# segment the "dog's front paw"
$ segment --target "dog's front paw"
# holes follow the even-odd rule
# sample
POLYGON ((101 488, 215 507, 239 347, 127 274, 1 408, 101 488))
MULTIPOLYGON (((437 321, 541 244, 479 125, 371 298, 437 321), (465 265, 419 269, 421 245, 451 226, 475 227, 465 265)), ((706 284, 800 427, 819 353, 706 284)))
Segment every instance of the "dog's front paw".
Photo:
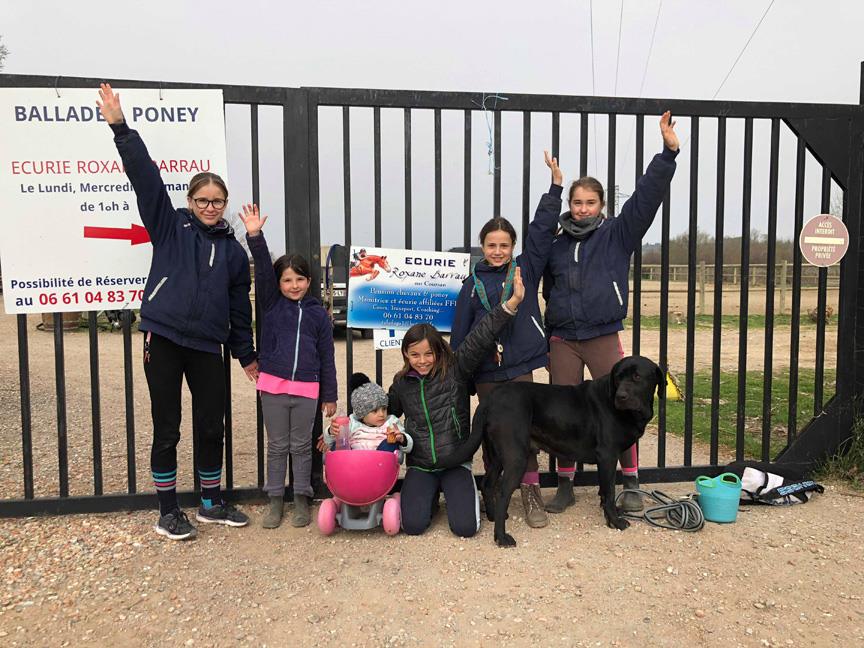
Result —
POLYGON ((622 516, 618 516, 614 517, 607 517, 607 526, 610 528, 614 528, 618 530, 625 530, 630 526, 630 522, 622 516))
POLYGON ((506 548, 515 547, 517 543, 511 535, 507 533, 504 533, 500 536, 496 536, 495 541, 498 546, 506 548))

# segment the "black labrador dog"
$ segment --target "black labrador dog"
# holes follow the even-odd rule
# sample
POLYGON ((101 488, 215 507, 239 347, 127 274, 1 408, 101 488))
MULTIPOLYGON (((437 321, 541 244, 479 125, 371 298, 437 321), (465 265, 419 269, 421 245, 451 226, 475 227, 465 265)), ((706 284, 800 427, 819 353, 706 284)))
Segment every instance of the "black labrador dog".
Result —
POLYGON ((574 386, 559 386, 526 382, 505 383, 493 390, 476 411, 469 439, 439 467, 452 467, 470 460, 482 441, 488 464, 482 488, 488 518, 495 521, 494 538, 499 547, 515 546, 516 542, 505 530, 505 521, 511 497, 524 472, 532 445, 560 457, 597 466, 601 504, 609 528, 625 529, 630 525, 615 505, 615 481, 618 456, 641 437, 647 424, 653 417, 654 394, 665 398, 665 375, 654 362, 641 356, 633 356, 617 361, 609 375, 574 386))

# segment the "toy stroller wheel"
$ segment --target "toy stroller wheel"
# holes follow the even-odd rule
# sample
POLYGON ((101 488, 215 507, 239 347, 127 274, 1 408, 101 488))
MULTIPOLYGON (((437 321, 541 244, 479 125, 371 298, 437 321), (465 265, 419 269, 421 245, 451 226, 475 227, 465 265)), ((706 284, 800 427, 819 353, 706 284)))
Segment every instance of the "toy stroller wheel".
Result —
POLYGON ((401 493, 399 492, 395 492, 397 493, 392 494, 391 499, 393 499, 401 504, 401 493))
POLYGON ((333 497, 332 500, 334 503, 336 512, 337 512, 341 511, 342 501, 335 497, 333 497))
POLYGON ((336 521, 337 507, 334 499, 326 499, 322 501, 318 511, 317 522, 319 530, 323 535, 329 535, 333 533, 336 527, 336 521))
POLYGON ((401 512, 399 498, 388 498, 384 504, 382 519, 382 525, 385 532, 389 535, 395 535, 399 532, 401 525, 401 512))

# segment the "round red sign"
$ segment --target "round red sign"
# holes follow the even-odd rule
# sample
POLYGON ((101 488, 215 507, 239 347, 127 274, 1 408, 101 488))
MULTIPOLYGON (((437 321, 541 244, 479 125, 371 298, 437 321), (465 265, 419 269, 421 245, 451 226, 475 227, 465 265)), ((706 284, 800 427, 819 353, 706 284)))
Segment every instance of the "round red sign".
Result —
POLYGON ((805 260, 812 265, 820 267, 827 267, 840 262, 849 247, 849 238, 848 231, 844 223, 838 217, 828 214, 821 214, 810 219, 802 228, 799 238, 799 247, 805 260))

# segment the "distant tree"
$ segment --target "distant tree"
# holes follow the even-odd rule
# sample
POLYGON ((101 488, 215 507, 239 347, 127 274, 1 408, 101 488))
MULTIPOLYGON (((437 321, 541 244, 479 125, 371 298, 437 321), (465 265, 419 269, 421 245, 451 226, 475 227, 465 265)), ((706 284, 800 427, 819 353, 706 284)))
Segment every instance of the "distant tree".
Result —
POLYGON ((7 48, 2 43, 2 36, 0 36, 0 70, 2 70, 4 66, 4 62, 9 52, 7 48))

